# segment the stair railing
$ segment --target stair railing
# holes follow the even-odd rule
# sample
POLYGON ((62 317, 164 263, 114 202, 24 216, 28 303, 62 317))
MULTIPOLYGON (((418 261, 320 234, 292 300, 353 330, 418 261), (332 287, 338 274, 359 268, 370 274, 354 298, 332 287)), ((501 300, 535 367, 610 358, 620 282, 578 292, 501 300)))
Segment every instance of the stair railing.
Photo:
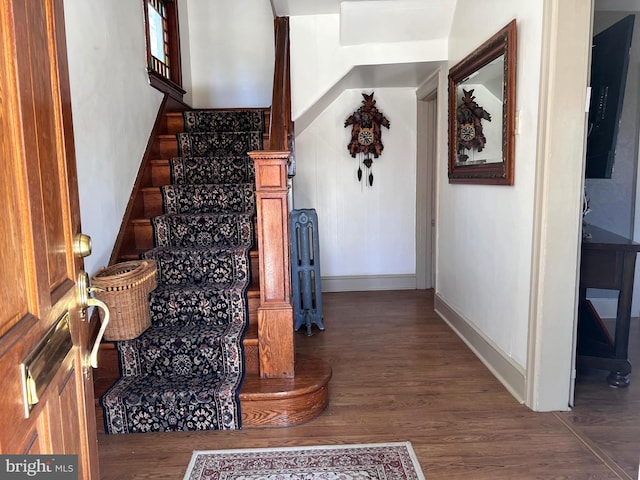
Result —
POLYGON ((270 150, 275 150, 284 151, 289 149, 290 140, 290 136, 293 132, 293 124, 291 116, 291 99, 289 53, 289 17, 278 17, 274 19, 275 41, 275 57, 273 91, 271 111, 271 119, 269 136, 270 140, 270 150))
POLYGON ((291 378, 295 377, 294 364, 293 311, 291 300, 291 291, 289 239, 289 218, 287 178, 294 174, 293 147, 293 123, 291 119, 290 69, 289 64, 289 17, 278 17, 274 20, 275 36, 275 63, 269 137, 269 150, 248 152, 255 163, 257 228, 260 274, 260 305, 258 309, 258 340, 260 377, 265 378, 291 378))

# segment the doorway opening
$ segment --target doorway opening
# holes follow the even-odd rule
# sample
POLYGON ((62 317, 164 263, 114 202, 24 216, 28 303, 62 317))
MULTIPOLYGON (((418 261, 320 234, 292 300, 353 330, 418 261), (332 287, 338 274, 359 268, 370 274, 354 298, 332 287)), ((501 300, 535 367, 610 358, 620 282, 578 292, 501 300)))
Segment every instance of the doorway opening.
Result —
POLYGON ((417 101, 417 154, 416 177, 416 289, 429 289, 435 287, 435 234, 436 222, 435 209, 436 187, 435 177, 436 173, 437 143, 437 89, 431 87, 425 95, 418 94, 417 101))

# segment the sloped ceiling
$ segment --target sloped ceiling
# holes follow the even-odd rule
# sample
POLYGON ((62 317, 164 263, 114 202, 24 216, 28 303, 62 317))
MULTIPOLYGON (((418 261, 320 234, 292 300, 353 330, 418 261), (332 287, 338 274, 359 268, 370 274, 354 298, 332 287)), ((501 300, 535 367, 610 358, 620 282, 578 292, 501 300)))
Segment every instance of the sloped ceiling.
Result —
POLYGON ((318 113, 318 108, 335 99, 345 88, 417 87, 435 71, 446 57, 439 54, 436 59, 432 57, 433 45, 446 45, 454 15, 457 0, 270 0, 275 16, 299 17, 304 16, 337 16, 339 20, 339 46, 348 49, 358 49, 365 52, 406 52, 409 47, 415 49, 417 45, 424 45, 424 56, 407 63, 400 63, 401 54, 396 58, 385 58, 377 65, 362 59, 362 64, 354 63, 354 68, 333 86, 324 91, 324 97, 317 100, 315 105, 300 110, 296 116, 297 127, 307 123, 318 113))
POLYGON ((379 65, 363 65, 355 67, 300 116, 294 119, 296 124, 296 134, 303 132, 323 110, 329 106, 345 90, 355 88, 364 88, 374 90, 378 88, 416 87, 436 70, 438 63, 418 63, 391 64, 379 65))
POLYGON ((273 11, 275 16, 291 16, 337 14, 341 14, 341 36, 344 45, 352 44, 426 40, 448 36, 451 21, 457 0, 270 0, 273 11))

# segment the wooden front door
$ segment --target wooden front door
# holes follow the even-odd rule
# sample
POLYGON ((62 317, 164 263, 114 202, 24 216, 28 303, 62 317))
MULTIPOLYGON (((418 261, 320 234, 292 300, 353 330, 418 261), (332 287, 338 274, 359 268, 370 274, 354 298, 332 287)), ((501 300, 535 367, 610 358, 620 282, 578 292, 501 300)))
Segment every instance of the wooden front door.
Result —
POLYGON ((2 387, 0 394, 0 453, 5 454, 79 454, 79 479, 98 478, 97 444, 91 368, 86 364, 90 342, 88 322, 81 318, 76 282, 82 267, 82 259, 74 253, 74 245, 80 226, 62 0, 4 0, 0 6, 0 147, 2 167, 0 175, 0 293, 0 367, 2 387))

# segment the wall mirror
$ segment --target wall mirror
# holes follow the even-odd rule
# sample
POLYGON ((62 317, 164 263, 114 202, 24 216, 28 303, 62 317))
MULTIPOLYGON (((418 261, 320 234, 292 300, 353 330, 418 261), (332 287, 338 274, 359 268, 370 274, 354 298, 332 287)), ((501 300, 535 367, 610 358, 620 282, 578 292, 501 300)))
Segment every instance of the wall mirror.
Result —
POLYGON ((450 69, 448 78, 449 84, 449 183, 512 185, 514 178, 515 89, 516 85, 516 21, 513 20, 469 55, 450 69))

